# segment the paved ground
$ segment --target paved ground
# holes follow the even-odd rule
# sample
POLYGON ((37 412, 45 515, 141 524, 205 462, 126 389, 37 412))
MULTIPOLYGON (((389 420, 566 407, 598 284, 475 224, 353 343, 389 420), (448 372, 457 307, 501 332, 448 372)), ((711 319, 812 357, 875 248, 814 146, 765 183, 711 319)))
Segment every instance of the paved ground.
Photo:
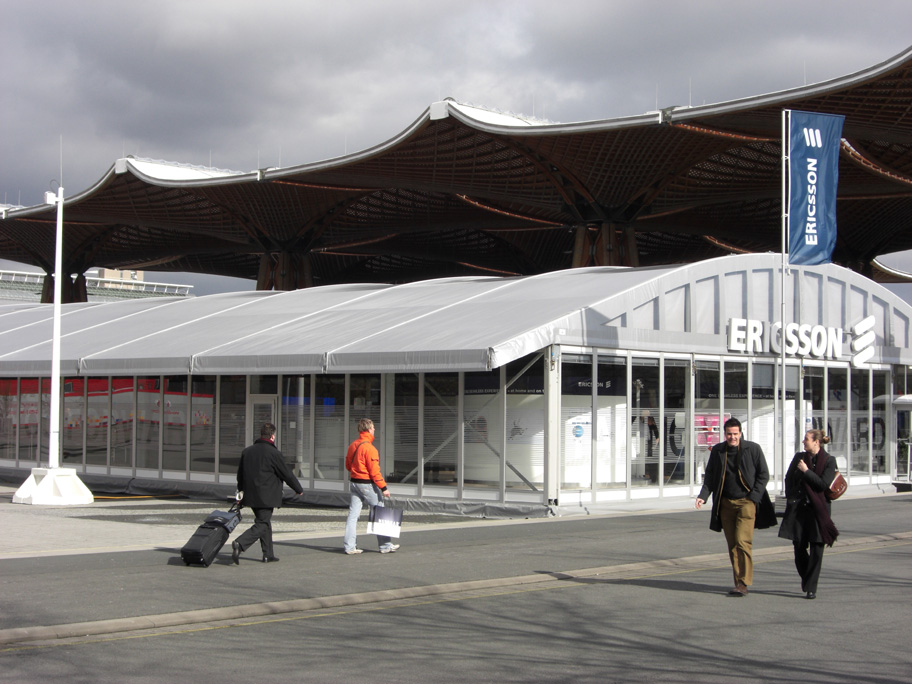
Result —
MULTIPOLYGON (((309 681, 351 681, 330 638, 344 639, 347 631, 372 639, 351 617, 376 615, 390 629, 377 641, 391 659, 402 661, 394 673, 376 673, 378 681, 696 681, 724 681, 732 663, 721 656, 699 674, 703 662, 680 649, 685 642, 698 651, 713 643, 728 643, 740 619, 731 606, 745 607, 749 637, 775 659, 795 636, 807 644, 821 629, 855 657, 831 666, 819 681, 910 681, 907 606, 912 594, 912 496, 857 489, 835 505, 834 517, 844 534, 827 556, 817 602, 799 601, 789 545, 771 530, 756 533, 757 581, 750 597, 734 605, 723 595, 731 580, 721 536, 707 530, 708 513, 694 511, 690 500, 620 504, 586 515, 540 520, 491 521, 408 514, 399 553, 378 555, 374 537, 360 537, 366 553, 348 557, 340 552, 345 510, 287 507, 275 513, 278 565, 258 563, 252 550, 234 567, 226 551, 211 568, 184 567, 177 551, 216 502, 151 499, 102 499, 87 507, 37 507, 11 504, 12 489, 0 490, 0 514, 7 543, 0 557, 0 681, 116 681, 126 673, 137 681, 158 681, 179 662, 192 669, 194 660, 182 650, 186 638, 218 651, 226 643, 252 660, 214 666, 195 681, 257 679, 255 645, 303 637, 301 620, 320 623, 318 632, 307 631, 309 681), (136 672, 138 652, 126 644, 171 634, 177 641, 156 642, 157 660, 143 657, 149 672, 136 672), (76 662, 109 662, 105 675, 73 671, 76 662), (462 639, 488 660, 476 662, 454 639, 462 639), (433 640, 433 655, 421 644, 433 640), (600 676, 610 664, 614 676, 600 676)), ((295 681, 302 653, 282 647, 269 671, 275 681, 295 681)), ((783 680, 782 664, 774 675, 740 674, 749 681, 783 680)), ((343 651, 342 662, 362 665, 366 654, 343 651)))

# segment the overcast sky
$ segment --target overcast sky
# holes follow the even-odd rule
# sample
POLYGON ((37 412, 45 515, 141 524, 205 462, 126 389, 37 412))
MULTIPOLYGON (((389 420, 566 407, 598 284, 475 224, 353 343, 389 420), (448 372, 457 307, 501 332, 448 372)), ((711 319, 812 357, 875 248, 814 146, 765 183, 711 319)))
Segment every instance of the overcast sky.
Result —
POLYGON ((143 2, 96 0, 0 0, 0 64, 5 72, 0 101, 0 203, 34 205, 62 179, 67 197, 86 189, 102 177, 117 158, 128 155, 247 171, 266 166, 290 166, 338 156, 381 143, 407 127, 434 101, 447 97, 557 122, 590 120, 637 114, 660 107, 718 102, 819 82, 875 65, 912 46, 912 0, 766 0, 762 2, 646 0, 386 1, 159 0, 143 2))

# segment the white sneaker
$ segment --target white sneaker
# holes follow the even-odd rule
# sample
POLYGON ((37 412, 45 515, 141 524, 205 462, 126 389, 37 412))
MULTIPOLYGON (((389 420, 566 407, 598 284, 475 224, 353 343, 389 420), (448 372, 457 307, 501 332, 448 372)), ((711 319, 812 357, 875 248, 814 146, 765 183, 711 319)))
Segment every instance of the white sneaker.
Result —
POLYGON ((380 553, 391 553, 397 551, 401 546, 397 544, 392 544, 385 547, 380 548, 380 553))
POLYGON ((363 549, 356 548, 351 550, 346 550, 344 551, 346 555, 352 555, 359 554, 363 553, 363 549))

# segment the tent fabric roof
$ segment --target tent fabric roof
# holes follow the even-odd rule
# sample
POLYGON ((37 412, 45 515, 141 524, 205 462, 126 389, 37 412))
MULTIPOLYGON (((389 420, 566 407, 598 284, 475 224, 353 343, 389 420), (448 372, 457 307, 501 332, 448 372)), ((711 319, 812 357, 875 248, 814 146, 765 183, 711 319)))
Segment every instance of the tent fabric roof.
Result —
MULTIPOLYGON (((201 297, 127 301, 107 304, 72 304, 63 306, 61 347, 63 375, 271 373, 328 373, 421 370, 488 370, 549 345, 564 318, 605 297, 609 277, 612 290, 634 286, 659 275, 662 270, 598 268, 557 272, 521 278, 462 277, 394 285, 344 284, 284 292, 238 292, 201 297)), ((50 370, 52 304, 27 307, 0 307, 0 376, 49 374, 50 370)))
MULTIPOLYGON (((198 297, 62 305, 61 375, 232 374, 481 371, 494 369, 554 344, 638 349, 651 344, 659 351, 718 353, 725 335, 724 316, 771 310, 771 287, 755 292, 759 283, 769 283, 781 262, 778 254, 725 257, 687 266, 626 268, 620 267, 579 268, 523 277, 459 277, 392 285, 342 284, 284 292, 239 292, 198 297), (690 304, 673 294, 687 291, 690 304), (683 307, 692 321, 684 324, 683 307), (703 283, 718 282, 707 291, 703 283), (752 309, 740 306, 753 299, 752 309)), ((0 377, 50 375, 53 304, 0 307, 0 377)), ((912 308, 884 288, 847 269, 830 265, 800 269, 813 285, 798 288, 802 295, 850 287, 861 311, 883 310, 878 334, 891 353, 908 356, 912 308)), ((830 324, 844 325, 845 311, 833 310, 830 324)), ((816 300, 805 305, 812 313, 825 308, 816 300)))
MULTIPOLYGON (((93 266, 199 272, 258 278, 263 254, 288 255, 275 269, 299 274, 296 283, 405 282, 445 276, 534 274, 571 267, 573 254, 606 249, 606 263, 653 265, 689 262, 733 252, 761 252, 779 249, 781 218, 780 143, 782 108, 843 114, 846 118, 839 168, 837 262, 886 282, 904 275, 877 266, 876 256, 912 248, 912 48, 877 66, 827 82, 730 102, 693 107, 674 107, 638 116, 568 124, 546 124, 449 100, 433 103, 411 126, 383 144, 343 157, 291 167, 239 173, 131 159, 119 159, 94 186, 65 200, 65 269, 78 274, 93 266), (598 242, 600 227, 631 232, 629 241, 607 246, 598 242)), ((55 210, 49 205, 10 210, 0 224, 0 257, 53 269, 55 210)))

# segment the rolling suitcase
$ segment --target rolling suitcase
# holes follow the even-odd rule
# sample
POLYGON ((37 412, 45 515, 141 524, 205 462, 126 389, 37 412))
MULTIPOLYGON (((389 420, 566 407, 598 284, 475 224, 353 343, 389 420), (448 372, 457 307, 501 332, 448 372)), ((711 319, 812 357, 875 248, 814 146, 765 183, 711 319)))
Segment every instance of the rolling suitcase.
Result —
POLYGON ((208 567, 226 542, 230 534, 237 526, 241 520, 240 504, 235 504, 227 511, 214 510, 198 528, 181 550, 181 557, 186 565, 196 564, 208 567))

